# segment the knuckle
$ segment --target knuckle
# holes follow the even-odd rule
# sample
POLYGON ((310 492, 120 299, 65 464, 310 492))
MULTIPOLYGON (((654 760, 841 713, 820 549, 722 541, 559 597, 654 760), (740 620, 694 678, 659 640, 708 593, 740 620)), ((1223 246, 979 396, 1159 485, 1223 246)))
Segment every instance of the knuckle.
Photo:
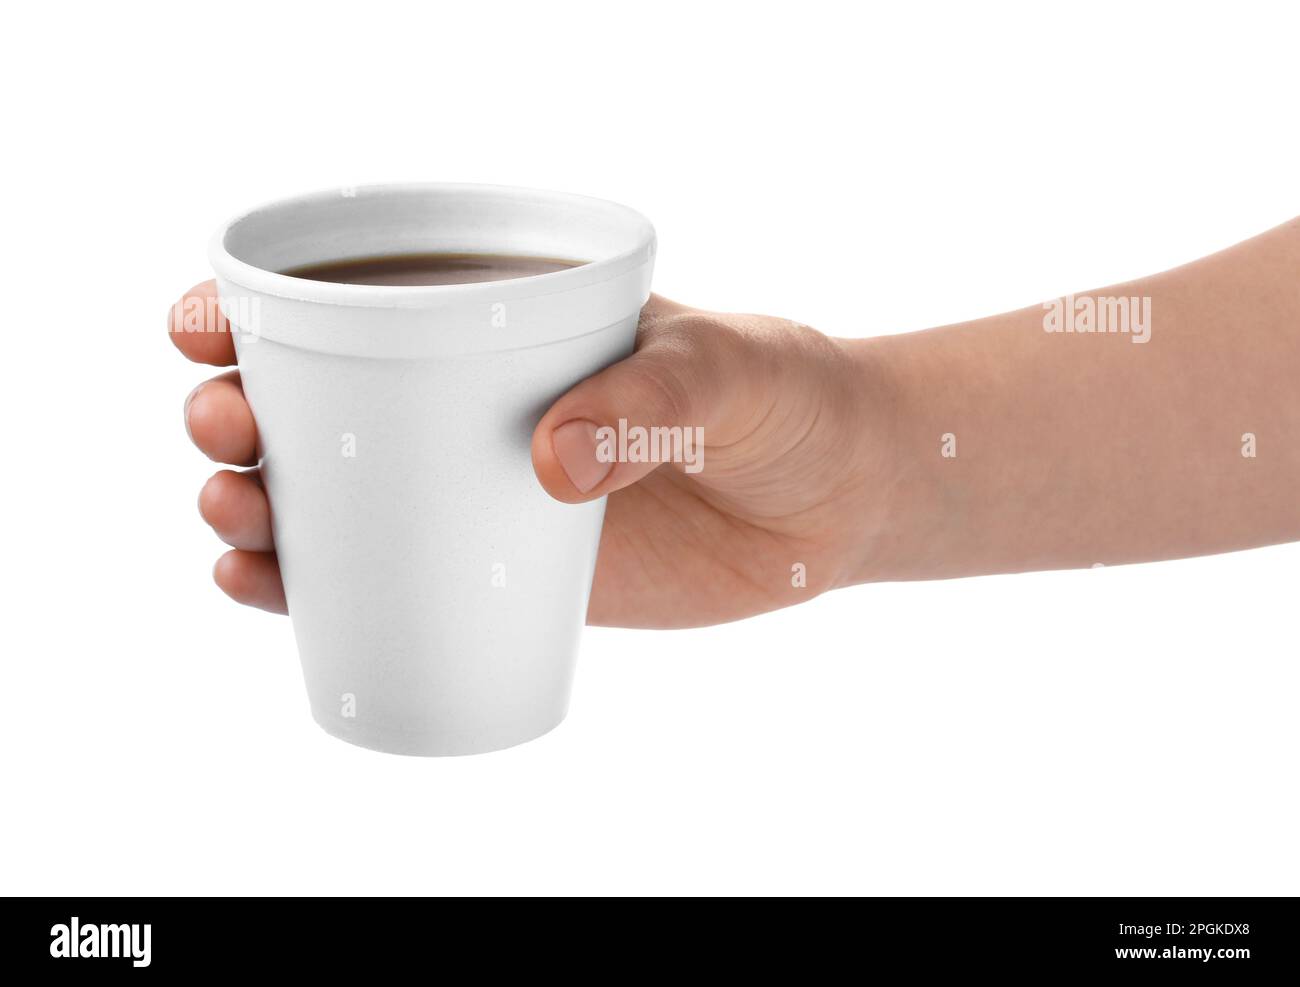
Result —
MULTIPOLYGON (((690 383, 683 375, 681 366, 677 360, 668 354, 653 354, 629 366, 634 388, 642 397, 643 412, 655 418, 675 420, 687 414, 690 404, 690 383)), ((659 421, 648 421, 641 424, 664 424, 659 421)))

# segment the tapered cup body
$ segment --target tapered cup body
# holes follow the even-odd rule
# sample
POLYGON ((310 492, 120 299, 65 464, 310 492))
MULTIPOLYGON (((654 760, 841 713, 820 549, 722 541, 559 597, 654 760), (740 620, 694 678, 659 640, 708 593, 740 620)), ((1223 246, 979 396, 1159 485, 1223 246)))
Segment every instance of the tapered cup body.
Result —
POLYGON ((551 403, 577 382, 631 353, 640 309, 648 297, 654 250, 654 231, 640 215, 614 204, 575 196, 486 186, 408 185, 346 189, 273 204, 235 219, 218 233, 211 248, 223 308, 233 325, 242 382, 259 431, 261 476, 271 505, 274 540, 314 718, 328 733, 374 750, 421 755, 468 754, 511 746, 545 733, 564 718, 600 538, 604 501, 569 506, 550 499, 534 477, 529 449, 534 426, 551 403), (466 285, 399 287, 342 285, 287 277, 277 272, 329 260, 418 252, 517 254, 582 261, 579 267, 534 277, 466 285))

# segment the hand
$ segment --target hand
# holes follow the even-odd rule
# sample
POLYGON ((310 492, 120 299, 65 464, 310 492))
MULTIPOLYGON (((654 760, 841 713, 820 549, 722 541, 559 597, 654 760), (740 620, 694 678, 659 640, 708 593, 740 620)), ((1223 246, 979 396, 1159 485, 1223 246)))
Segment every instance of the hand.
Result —
MULTIPOLYGON (((536 475, 551 497, 572 504, 610 494, 588 616, 589 624, 644 627, 687 627, 731 620, 790 605, 851 580, 860 565, 861 533, 878 527, 879 500, 870 495, 887 446, 870 427, 881 415, 884 389, 876 386, 869 361, 808 327, 765 316, 709 314, 654 296, 642 312, 635 355, 576 385, 553 405, 536 427, 531 448, 536 475), (618 427, 621 418, 629 427, 674 426, 703 429, 702 469, 688 473, 685 463, 600 462, 595 430, 618 427)), ((268 502, 258 476, 256 427, 235 370, 200 385, 185 402, 186 427, 197 446, 215 461, 252 468, 242 472, 221 470, 206 483, 199 497, 200 514, 233 549, 218 560, 213 577, 225 592, 241 603, 286 613, 285 596, 274 554, 268 502)), ((182 331, 186 300, 212 298, 216 285, 208 281, 194 288, 171 313, 171 339, 191 361, 223 366, 236 362, 228 325, 206 326, 202 332, 182 331)))

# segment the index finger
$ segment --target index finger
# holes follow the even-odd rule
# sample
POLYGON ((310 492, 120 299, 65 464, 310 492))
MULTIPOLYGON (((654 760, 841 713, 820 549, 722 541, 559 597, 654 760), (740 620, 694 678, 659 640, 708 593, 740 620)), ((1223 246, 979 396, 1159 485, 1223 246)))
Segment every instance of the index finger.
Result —
POLYGON ((218 366, 234 365, 236 358, 229 323, 218 307, 216 281, 210 280, 195 286, 174 304, 169 315, 169 335, 176 346, 191 361, 218 366))

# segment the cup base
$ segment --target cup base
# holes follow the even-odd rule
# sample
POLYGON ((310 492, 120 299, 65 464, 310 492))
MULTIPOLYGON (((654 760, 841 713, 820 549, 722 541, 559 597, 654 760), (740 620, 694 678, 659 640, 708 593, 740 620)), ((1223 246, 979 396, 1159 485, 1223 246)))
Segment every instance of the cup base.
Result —
POLYGON ((559 726, 567 716, 567 710, 561 710, 558 715, 524 725, 513 725, 509 728, 481 732, 470 738, 443 735, 433 736, 359 729, 353 726, 341 724, 337 718, 324 720, 313 713, 313 718, 319 727, 330 736, 356 746, 381 753, 421 757, 450 757, 489 753, 514 747, 539 738, 559 726))

